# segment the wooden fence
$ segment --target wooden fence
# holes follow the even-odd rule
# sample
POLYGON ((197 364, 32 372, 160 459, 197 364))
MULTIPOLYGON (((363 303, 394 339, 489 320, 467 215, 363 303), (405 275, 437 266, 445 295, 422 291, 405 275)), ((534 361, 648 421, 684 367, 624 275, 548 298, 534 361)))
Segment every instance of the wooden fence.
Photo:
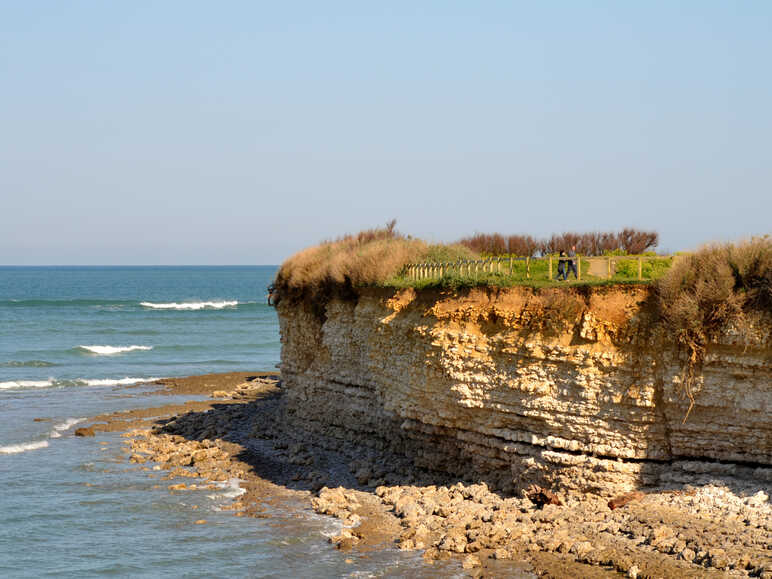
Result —
POLYGON ((560 259, 567 261, 575 259, 577 268, 577 278, 581 281, 582 271, 582 263, 590 263, 593 277, 611 279, 616 271, 616 263, 620 261, 637 261, 637 280, 643 280, 643 262, 649 260, 656 260, 667 259, 673 256, 577 256, 573 258, 550 255, 538 258, 526 257, 494 257, 477 260, 459 260, 455 262, 432 262, 413 264, 408 264, 403 271, 403 275, 412 280, 437 279, 447 275, 455 274, 461 277, 476 277, 481 273, 502 273, 509 276, 513 274, 514 264, 519 261, 525 262, 525 279, 533 279, 531 273, 531 265, 537 262, 547 262, 547 275, 541 279, 553 280, 553 274, 560 259), (601 270, 604 275, 598 275, 601 270))

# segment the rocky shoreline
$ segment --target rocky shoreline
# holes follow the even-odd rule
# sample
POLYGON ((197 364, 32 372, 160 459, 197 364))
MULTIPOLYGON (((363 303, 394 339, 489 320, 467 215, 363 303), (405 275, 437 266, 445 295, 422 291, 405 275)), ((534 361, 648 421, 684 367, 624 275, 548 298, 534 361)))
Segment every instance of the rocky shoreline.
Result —
POLYGON ((165 470, 170 493, 238 479, 245 492, 228 507, 237 516, 258 516, 265 505, 290 496, 308 501, 317 512, 342 519, 343 531, 331 540, 338 549, 421 549, 427 565, 456 558, 470 576, 528 576, 529 572, 548 577, 601 577, 625 574, 630 577, 772 577, 772 511, 767 490, 736 479, 711 480, 697 486, 648 489, 615 502, 595 495, 552 494, 536 487, 512 497, 495 492, 479 481, 463 480, 412 466, 407 460, 383 450, 359 448, 349 441, 288 428, 286 400, 277 375, 233 373, 160 381, 162 392, 209 394, 211 400, 94 418, 93 430, 123 430, 129 462, 150 471, 165 470))

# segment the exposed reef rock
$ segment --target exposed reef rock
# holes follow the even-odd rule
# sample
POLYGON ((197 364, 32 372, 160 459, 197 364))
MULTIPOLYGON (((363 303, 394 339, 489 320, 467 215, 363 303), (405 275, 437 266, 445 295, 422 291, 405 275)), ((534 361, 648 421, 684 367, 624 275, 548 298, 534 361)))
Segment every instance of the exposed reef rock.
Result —
POLYGON ((689 404, 682 393, 683 355, 657 318, 650 286, 616 286, 534 290, 529 288, 478 289, 457 293, 431 291, 364 289, 321 305, 283 299, 278 306, 282 340, 282 374, 287 394, 288 419, 304 429, 358 445, 386 449, 409 458, 417 467, 485 481, 494 488, 513 493, 534 483, 545 488, 612 496, 646 486, 706 482, 718 476, 757 480, 767 487, 772 479, 772 316, 762 315, 751 324, 753 334, 742 338, 730 327, 710 347, 696 384, 695 405, 683 423, 689 404))

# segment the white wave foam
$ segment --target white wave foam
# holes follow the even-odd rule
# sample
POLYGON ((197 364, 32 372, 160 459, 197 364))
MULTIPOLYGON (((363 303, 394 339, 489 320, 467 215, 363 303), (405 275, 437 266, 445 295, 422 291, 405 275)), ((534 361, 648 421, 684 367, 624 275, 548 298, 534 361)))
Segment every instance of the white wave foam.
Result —
POLYGON ((131 377, 116 379, 112 378, 100 379, 87 379, 57 380, 52 378, 42 381, 16 381, 0 382, 0 390, 55 387, 68 386, 115 386, 132 385, 140 383, 151 382, 158 380, 160 378, 154 377, 143 378, 131 377))
POLYGON ((220 309, 238 306, 239 302, 237 301, 206 301, 204 302, 193 302, 175 303, 177 302, 165 303, 141 302, 140 305, 147 308, 156 309, 189 310, 214 309, 220 309))
POLYGON ((224 492, 219 494, 207 495, 209 499, 231 498, 235 498, 247 492, 245 488, 240 487, 241 479, 237 478, 231 478, 226 482, 218 483, 218 486, 226 492, 224 492))
POLYGON ((0 382, 0 390, 9 389, 38 388, 50 387, 55 384, 53 379, 48 380, 40 381, 25 380, 17 381, 0 382))
POLYGON ((61 433, 68 430, 78 423, 83 422, 86 418, 68 418, 65 422, 55 425, 50 435, 51 438, 57 438, 61 437, 61 433))
POLYGON ((33 442, 10 445, 0 447, 0 454, 12 454, 21 453, 30 450, 34 450, 44 448, 49 446, 48 441, 40 441, 36 442, 33 442))
POLYGON ((155 377, 143 378, 126 377, 121 379, 92 379, 78 380, 88 386, 102 386, 125 385, 131 385, 146 382, 152 382, 159 379, 155 377))
POLYGON ((133 351, 144 351, 153 350, 152 346, 133 345, 129 346, 115 346, 103 345, 105 346, 95 345, 89 346, 81 345, 78 347, 98 355, 113 355, 115 354, 133 351))

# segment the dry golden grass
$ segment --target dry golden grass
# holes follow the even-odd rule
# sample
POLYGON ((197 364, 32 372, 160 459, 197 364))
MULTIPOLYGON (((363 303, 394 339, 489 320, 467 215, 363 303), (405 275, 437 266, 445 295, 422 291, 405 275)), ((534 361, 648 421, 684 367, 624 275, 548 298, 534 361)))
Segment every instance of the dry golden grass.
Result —
POLYGON ((726 325, 740 320, 747 311, 772 309, 772 238, 766 236, 735 244, 707 245, 692 254, 680 257, 658 282, 658 293, 660 310, 665 320, 678 334, 703 342, 712 337, 726 325))
POLYGON ((276 277, 275 286, 282 293, 295 293, 299 291, 309 291, 313 293, 335 287, 352 287, 382 283, 399 272, 405 264, 419 260, 428 250, 427 244, 420 240, 405 237, 393 229, 393 224, 389 224, 386 228, 366 230, 354 235, 349 235, 305 249, 293 255, 283 263, 276 277))
POLYGON ((688 357, 684 372, 684 392, 690 401, 689 413, 694 405, 693 389, 695 377, 703 363, 708 343, 727 327, 732 326, 742 334, 747 331, 747 315, 752 312, 772 312, 772 238, 764 236, 735 244, 717 244, 705 246, 693 254, 680 257, 673 266, 658 282, 658 303, 661 316, 679 343, 687 349, 688 357))
POLYGON ((323 299, 333 291, 349 290, 355 287, 387 284, 392 279, 409 263, 428 261, 435 262, 446 262, 461 259, 473 259, 480 257, 469 249, 460 245, 428 244, 421 240, 404 235, 395 230, 395 221, 391 221, 383 228, 365 230, 353 235, 348 235, 307 248, 293 255, 283 263, 278 272, 274 285, 279 295, 299 297, 305 295, 323 299))

